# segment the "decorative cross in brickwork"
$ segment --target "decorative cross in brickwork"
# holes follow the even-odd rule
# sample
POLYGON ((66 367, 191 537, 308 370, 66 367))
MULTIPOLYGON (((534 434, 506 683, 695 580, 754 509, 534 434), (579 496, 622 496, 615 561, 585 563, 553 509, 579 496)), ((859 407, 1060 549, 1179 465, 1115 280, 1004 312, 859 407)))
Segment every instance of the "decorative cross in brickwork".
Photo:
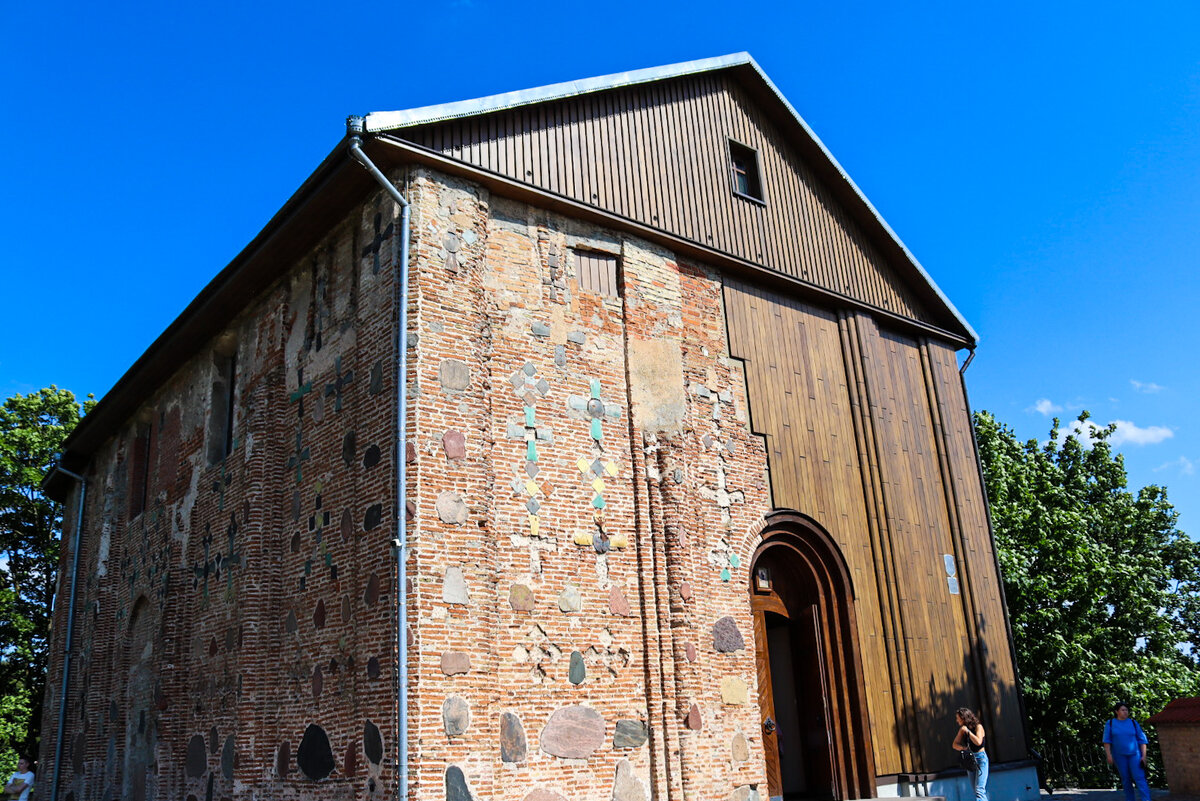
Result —
POLYGON ((286 466, 290 469, 294 468, 296 471, 296 483, 299 484, 302 480, 302 464, 311 458, 310 448, 302 445, 302 429, 298 424, 296 435, 296 444, 294 454, 290 456, 286 466))
POLYGON ((380 253, 383 242, 390 239, 393 233, 393 225, 390 221, 386 228, 381 231, 382 216, 379 212, 374 215, 374 238, 364 247, 361 255, 365 257, 369 255, 373 256, 372 274, 378 275, 381 268, 380 253))
POLYGON ((233 567, 242 565, 242 555, 235 550, 235 542, 238 526, 235 515, 231 514, 229 524, 226 530, 228 541, 228 552, 223 556, 217 553, 216 560, 217 577, 219 577, 221 570, 225 569, 227 578, 227 592, 231 596, 233 591, 232 572, 233 567))
POLYGON ((337 376, 334 381, 326 385, 325 392, 326 397, 334 396, 334 411, 342 411, 342 391, 344 387, 350 384, 353 380, 354 375, 353 371, 347 371, 344 375, 341 370, 341 357, 337 356, 335 363, 335 367, 337 376))
POLYGON ((219 477, 213 482, 212 491, 218 494, 218 510, 222 512, 224 508, 225 492, 226 488, 230 485, 232 478, 225 463, 222 461, 221 473, 219 477))
POLYGON ((310 325, 306 333, 305 348, 309 350, 315 347, 318 352, 322 349, 324 324, 330 313, 328 295, 329 276, 332 271, 334 256, 334 248, 332 244, 326 247, 324 270, 320 264, 321 254, 314 255, 311 269, 313 293, 311 305, 310 325))
POLYGON ((194 565, 192 569, 194 576, 194 588, 203 585, 202 594, 204 599, 208 600, 208 578, 215 568, 210 556, 212 537, 209 525, 205 523, 205 534, 201 541, 203 549, 203 560, 200 564, 194 565))
POLYGON ((289 402, 298 404, 298 417, 302 420, 304 413, 304 406, 303 402, 304 396, 313 391, 313 385, 311 381, 307 383, 304 382, 302 367, 297 367, 297 379, 298 385, 297 389, 289 394, 289 402))

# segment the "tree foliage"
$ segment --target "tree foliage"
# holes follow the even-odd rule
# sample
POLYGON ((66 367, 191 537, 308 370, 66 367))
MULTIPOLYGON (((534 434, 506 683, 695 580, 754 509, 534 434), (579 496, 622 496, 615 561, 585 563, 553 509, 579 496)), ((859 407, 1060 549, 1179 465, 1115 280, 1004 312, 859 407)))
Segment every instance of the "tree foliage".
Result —
POLYGON ((62 515, 61 506, 42 494, 40 484, 65 439, 94 401, 87 401, 82 408, 73 393, 53 386, 27 395, 15 394, 0 405, 0 717, 0 760, 15 763, 15 752, 36 754, 47 664, 47 642, 56 586, 62 515))
POLYGON ((1047 755, 1061 753, 1063 745, 1079 745, 1095 751, 1094 767, 1075 778, 1106 784, 1112 781, 1099 748, 1102 726, 1116 700, 1130 703, 1136 717, 1148 717, 1176 697, 1200 695, 1200 546, 1176 528, 1177 516, 1163 487, 1149 486, 1130 492, 1122 455, 1113 453, 1108 438, 1116 428, 1101 429, 1088 423, 1085 411, 1076 432, 1064 436, 1055 418, 1048 441, 1019 442, 1010 428, 981 411, 974 420, 1034 748, 1047 755))

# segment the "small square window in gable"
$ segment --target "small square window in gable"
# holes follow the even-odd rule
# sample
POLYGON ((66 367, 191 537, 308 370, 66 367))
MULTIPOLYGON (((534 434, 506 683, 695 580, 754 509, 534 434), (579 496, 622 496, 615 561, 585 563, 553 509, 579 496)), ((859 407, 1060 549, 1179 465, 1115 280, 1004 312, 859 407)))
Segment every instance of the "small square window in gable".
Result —
POLYGON ((757 152, 753 149, 729 139, 729 145, 734 192, 740 196, 764 203, 765 197, 757 152))
POLYGON ((597 252, 576 250, 576 275, 580 290, 613 298, 620 298, 618 258, 613 255, 597 252))

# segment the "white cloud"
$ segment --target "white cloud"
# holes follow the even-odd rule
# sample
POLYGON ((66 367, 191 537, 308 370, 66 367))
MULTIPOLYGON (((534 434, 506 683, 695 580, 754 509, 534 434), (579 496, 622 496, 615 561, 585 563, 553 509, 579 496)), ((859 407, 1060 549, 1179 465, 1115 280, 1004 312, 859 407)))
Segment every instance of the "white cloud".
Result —
POLYGON ((1117 446, 1127 443, 1137 445, 1156 444, 1174 436, 1174 432, 1169 428, 1162 426, 1151 426, 1143 428, 1129 421, 1121 420, 1114 420, 1117 426, 1116 430, 1109 440, 1112 445, 1117 446))
POLYGON ((1135 391, 1146 394, 1151 394, 1158 393, 1166 388, 1153 382, 1142 382, 1132 379, 1129 381, 1135 390, 1135 391))
MULTIPOLYGON (((1119 419, 1112 421, 1116 426, 1114 433, 1107 440, 1114 448, 1125 444, 1138 445, 1156 444, 1174 436, 1174 430, 1163 426, 1155 426, 1141 427, 1129 421, 1119 419)), ((1071 420, 1059 433, 1060 444, 1067 436, 1073 435, 1088 447, 1096 432, 1106 427, 1098 425, 1090 420, 1081 423, 1077 420, 1071 420)))
POLYGON ((1033 411, 1041 414, 1045 416, 1049 416, 1054 413, 1063 411, 1063 407, 1054 403, 1046 397, 1038 400, 1035 404, 1027 409, 1027 411, 1033 411))
POLYGON ((1185 456, 1181 456, 1176 459, 1165 463, 1153 469, 1155 473, 1170 469, 1177 469, 1181 475, 1193 475, 1195 472, 1195 464, 1185 456))

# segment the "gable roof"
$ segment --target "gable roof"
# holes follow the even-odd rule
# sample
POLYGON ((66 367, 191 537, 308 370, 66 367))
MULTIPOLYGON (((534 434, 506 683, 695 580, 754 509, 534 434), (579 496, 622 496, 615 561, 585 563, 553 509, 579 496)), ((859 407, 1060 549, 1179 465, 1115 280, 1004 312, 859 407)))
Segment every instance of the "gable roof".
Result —
MULTIPOLYGON (((747 53, 738 54, 563 83, 476 99, 394 112, 377 112, 366 116, 366 130, 377 137, 367 139, 363 147, 382 168, 409 162, 425 164, 444 170, 459 168, 471 178, 488 181, 498 189, 565 214, 574 214, 606 224, 619 224, 647 238, 662 234, 674 240, 669 246, 686 253, 689 246, 698 258, 725 257, 633 220, 620 219, 586 204, 496 175, 395 137, 397 132, 434 122, 474 116, 704 73, 727 73, 736 77, 772 117, 786 128, 794 144, 838 194, 838 198, 887 251, 893 261, 908 268, 908 278, 942 313, 944 323, 926 330, 938 331, 972 349, 979 338, 791 105, 747 53)), ((89 457, 188 360, 204 349, 244 307, 246 300, 265 290, 279 277, 279 270, 293 263, 325 235, 329 220, 348 211, 367 194, 378 189, 372 178, 347 155, 343 138, 249 244, 218 273, 110 389, 64 443, 60 465, 76 473, 85 469, 89 457)), ((46 492, 60 499, 68 489, 67 479, 53 471, 46 479, 46 492)), ((903 325, 899 316, 880 309, 880 313, 903 325)))
POLYGON ((788 128, 802 151, 821 166, 824 179, 832 184, 859 224, 893 252, 893 258, 909 268, 908 280, 917 284, 932 305, 940 310, 972 347, 978 342, 979 336, 908 248, 870 202, 811 128, 748 53, 742 52, 724 56, 614 74, 477 98, 398 111, 373 112, 364 117, 367 132, 384 134, 442 122, 483 115, 704 73, 727 71, 737 76, 752 89, 757 89, 758 98, 788 128))
POLYGON ((1145 722, 1152 725, 1169 724, 1200 724, 1200 697, 1174 699, 1157 714, 1149 718, 1145 722))

